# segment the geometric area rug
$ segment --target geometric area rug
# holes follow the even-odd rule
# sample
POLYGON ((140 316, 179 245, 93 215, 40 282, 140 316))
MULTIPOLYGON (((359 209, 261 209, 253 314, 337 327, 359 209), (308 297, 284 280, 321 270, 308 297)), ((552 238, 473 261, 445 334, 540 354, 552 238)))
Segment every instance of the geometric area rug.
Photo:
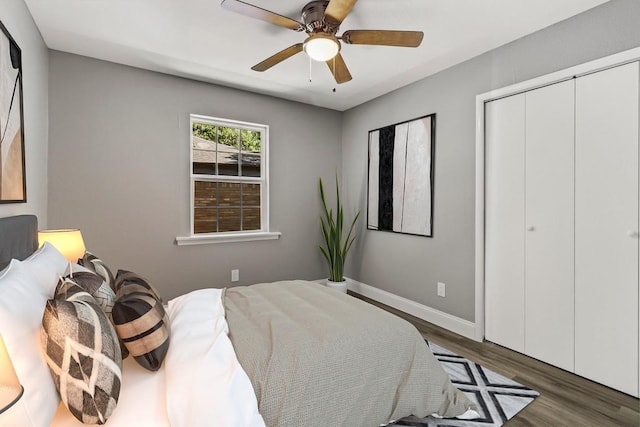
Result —
POLYGON ((476 427, 501 426, 539 396, 538 392, 509 379, 491 370, 469 360, 433 343, 427 343, 450 377, 453 384, 467 395, 477 406, 480 417, 471 420, 449 419, 440 419, 433 417, 419 418, 412 416, 399 420, 388 426, 435 427, 476 427))

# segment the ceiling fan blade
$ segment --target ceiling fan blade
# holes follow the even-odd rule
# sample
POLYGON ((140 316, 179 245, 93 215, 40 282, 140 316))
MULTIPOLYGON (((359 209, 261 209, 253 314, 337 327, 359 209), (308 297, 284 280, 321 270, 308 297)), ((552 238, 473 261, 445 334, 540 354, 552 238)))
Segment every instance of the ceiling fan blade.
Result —
POLYGON ((335 79, 338 84, 344 83, 353 79, 340 53, 338 53, 335 57, 327 61, 326 62, 335 79))
POLYGON ((423 32, 419 31, 400 31, 378 30, 352 30, 344 32, 341 38, 345 43, 350 44, 377 45, 391 46, 408 47, 417 47, 421 44, 423 37, 423 32))
POLYGON ((226 9, 257 19, 265 21, 283 27, 298 31, 301 31, 305 28, 303 24, 293 19, 239 0, 222 0, 221 6, 226 9))
POLYGON ((325 17, 329 19, 332 23, 339 24, 343 21, 352 9, 355 4, 357 0, 330 0, 325 11, 325 17))
POLYGON ((255 65, 251 68, 252 70, 262 72, 272 67, 296 54, 303 50, 303 43, 298 43, 287 48, 275 54, 259 63, 255 65))

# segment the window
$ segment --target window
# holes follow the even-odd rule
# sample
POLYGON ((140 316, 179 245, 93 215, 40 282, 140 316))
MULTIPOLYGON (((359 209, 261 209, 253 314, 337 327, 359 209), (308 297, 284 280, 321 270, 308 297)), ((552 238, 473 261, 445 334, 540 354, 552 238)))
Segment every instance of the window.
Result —
POLYGON ((265 239, 278 238, 280 233, 270 233, 268 221, 268 126, 196 115, 190 115, 191 179, 191 237, 177 237, 178 244, 208 243, 212 242, 265 239))

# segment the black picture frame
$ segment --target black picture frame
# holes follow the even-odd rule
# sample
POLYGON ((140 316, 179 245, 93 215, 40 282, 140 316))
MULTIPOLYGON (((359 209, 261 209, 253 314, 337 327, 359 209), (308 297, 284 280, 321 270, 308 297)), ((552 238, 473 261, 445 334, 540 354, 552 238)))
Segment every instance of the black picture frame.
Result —
POLYGON ((436 113, 371 130, 368 135, 367 225, 367 229, 429 237, 433 237, 433 230, 436 122, 436 113))
POLYGON ((0 203, 23 203, 27 201, 26 194, 26 179, 24 133, 22 66, 22 56, 20 48, 4 25, 0 22, 0 172, 0 203))

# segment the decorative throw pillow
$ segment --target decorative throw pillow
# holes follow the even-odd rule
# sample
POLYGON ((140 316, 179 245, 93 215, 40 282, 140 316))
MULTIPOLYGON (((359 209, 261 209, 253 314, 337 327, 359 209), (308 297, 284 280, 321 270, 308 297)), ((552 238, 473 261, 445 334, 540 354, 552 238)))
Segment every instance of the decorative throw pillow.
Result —
POLYGON ((112 309, 116 296, 112 289, 102 277, 77 264, 75 267, 71 266, 71 271, 66 274, 64 278, 60 278, 56 290, 57 295, 60 288, 64 283, 69 281, 74 283, 86 291, 95 299, 97 303, 110 320, 112 309))
POLYGON ((63 403, 78 420, 86 424, 104 424, 115 409, 119 397, 122 377, 122 361, 117 337, 113 327, 92 296, 73 282, 64 281, 58 290, 58 296, 66 295, 66 299, 51 299, 47 301, 42 321, 41 337, 46 361, 63 403))
MULTIPOLYGON (((55 293, 55 299, 67 299, 70 294, 71 289, 73 289, 72 284, 78 286, 85 291, 92 295, 95 301, 106 314, 108 319, 112 322, 112 309, 116 299, 116 295, 103 278, 80 265, 76 264, 70 264, 67 270, 64 278, 60 278, 55 293)), ((130 354, 123 342, 119 341, 119 345, 122 360, 126 359, 130 354)))
POLYGON ((72 302, 75 301, 81 301, 97 305, 97 301, 90 294, 87 290, 82 288, 79 284, 71 280, 65 280, 61 278, 55 291, 54 298, 52 299, 59 300, 64 300, 72 302))
POLYGON ((155 372, 161 367, 169 347, 170 339, 169 319, 156 292, 146 279, 134 273, 119 270, 116 278, 117 298, 112 311, 112 319, 117 333, 129 352, 142 367, 155 372))
POLYGON ((127 293, 142 292, 151 295, 162 303, 162 299, 156 289, 150 283, 147 279, 141 276, 136 273, 124 270, 118 270, 116 275, 114 289, 118 293, 121 287, 125 284, 128 288, 127 293))
POLYGON ((78 264, 92 271, 102 277, 108 285, 110 287, 115 290, 114 283, 114 277, 112 273, 105 263, 100 259, 93 254, 87 251, 82 258, 78 259, 78 264))

